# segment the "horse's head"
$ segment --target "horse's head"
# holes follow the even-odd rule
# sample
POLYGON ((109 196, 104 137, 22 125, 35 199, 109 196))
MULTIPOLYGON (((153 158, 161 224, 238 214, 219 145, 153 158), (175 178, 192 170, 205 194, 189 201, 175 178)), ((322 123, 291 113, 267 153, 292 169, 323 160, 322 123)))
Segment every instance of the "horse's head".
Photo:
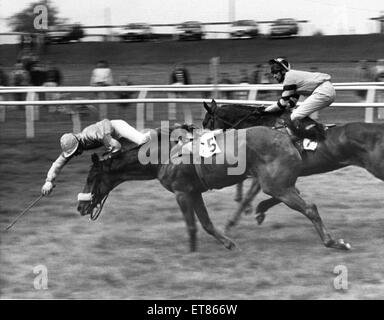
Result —
POLYGON ((106 160, 100 160, 98 154, 92 154, 92 160, 93 164, 90 170, 82 193, 78 194, 78 207, 77 209, 81 215, 91 215, 91 219, 96 219, 99 215, 108 196, 110 191, 116 186, 116 178, 111 172, 111 165, 112 159, 106 160))
POLYGON ((212 100, 211 107, 208 106, 208 104, 204 102, 203 105, 207 112, 206 113, 202 123, 204 129, 214 130, 215 128, 219 128, 214 125, 217 125, 216 122, 216 113, 217 106, 215 100, 212 100))
POLYGON ((246 128, 252 126, 263 125, 267 125, 267 122, 270 122, 271 115, 265 113, 259 108, 251 106, 245 105, 240 105, 232 104, 224 105, 220 107, 217 106, 215 100, 212 100, 210 107, 204 101, 204 107, 207 112, 203 120, 203 128, 211 130, 218 129, 239 129, 246 128))

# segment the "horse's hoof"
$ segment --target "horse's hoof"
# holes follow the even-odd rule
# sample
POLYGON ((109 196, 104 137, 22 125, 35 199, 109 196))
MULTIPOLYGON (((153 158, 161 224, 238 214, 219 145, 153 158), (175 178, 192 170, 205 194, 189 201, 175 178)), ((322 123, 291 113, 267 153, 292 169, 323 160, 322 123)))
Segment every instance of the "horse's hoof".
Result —
POLYGON ((263 222, 265 218, 265 214, 263 213, 258 213, 255 218, 257 221, 258 225, 261 225, 263 222))
POLYGON ((345 250, 349 250, 351 249, 351 245, 343 240, 344 239, 340 239, 336 242, 338 242, 339 248, 340 249, 345 250))
POLYGON ((226 248, 230 250, 232 250, 236 248, 236 246, 235 242, 234 242, 231 240, 227 240, 224 244, 225 248, 226 248))
POLYGON ((326 243, 326 247, 328 247, 341 250, 349 250, 351 249, 351 245, 343 240, 344 239, 339 239, 337 240, 331 240, 326 243))
POLYGON ((244 211, 246 215, 248 215, 252 213, 253 209, 251 205, 249 204, 245 207, 244 211))

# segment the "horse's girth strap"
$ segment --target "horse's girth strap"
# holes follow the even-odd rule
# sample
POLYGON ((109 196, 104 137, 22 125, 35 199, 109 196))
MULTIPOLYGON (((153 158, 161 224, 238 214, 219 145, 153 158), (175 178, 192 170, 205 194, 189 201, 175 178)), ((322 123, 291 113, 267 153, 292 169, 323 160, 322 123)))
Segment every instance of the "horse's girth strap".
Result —
POLYGON ((200 164, 196 164, 194 165, 195 167, 196 173, 199 179, 201 184, 205 190, 213 189, 208 186, 208 184, 204 178, 202 168, 200 164))

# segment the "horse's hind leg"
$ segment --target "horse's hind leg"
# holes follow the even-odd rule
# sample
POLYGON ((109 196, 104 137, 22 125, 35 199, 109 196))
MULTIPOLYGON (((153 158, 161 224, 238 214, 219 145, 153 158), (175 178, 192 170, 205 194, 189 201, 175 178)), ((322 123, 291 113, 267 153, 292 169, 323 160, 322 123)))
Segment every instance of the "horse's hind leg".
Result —
POLYGON ((256 215, 255 219, 256 219, 259 225, 261 225, 263 222, 265 218, 265 212, 269 210, 272 207, 282 202, 278 199, 272 197, 272 198, 267 199, 262 201, 257 205, 255 213, 256 215))
POLYGON ((186 221, 187 229, 189 236, 190 251, 193 252, 197 250, 197 236, 196 238, 197 231, 196 222, 192 203, 190 203, 190 200, 187 194, 179 192, 177 193, 176 194, 176 199, 183 214, 185 221, 186 221))
MULTIPOLYGON (((257 206, 255 212, 256 216, 255 218, 257 221, 260 226, 263 222, 265 218, 265 213, 271 208, 275 206, 280 203, 281 203, 281 200, 277 199, 272 197, 272 198, 261 201, 257 206)), ((300 193, 298 189, 296 189, 298 193, 300 193)))
POLYGON ((253 177, 252 184, 245 197, 240 203, 239 201, 239 205, 237 209, 230 219, 227 221, 225 229, 226 233, 228 233, 232 227, 233 227, 238 224, 239 221, 241 217, 242 212, 247 211, 247 210, 250 206, 251 201, 252 201, 260 190, 260 185, 257 179, 253 177))
POLYGON ((232 249, 236 246, 234 242, 219 231, 215 227, 210 219, 202 197, 201 193, 194 193, 190 194, 191 200, 191 204, 192 202, 196 214, 205 231, 213 236, 218 240, 228 249, 232 249))
POLYGON ((330 234, 325 227, 319 214, 316 205, 312 204, 307 204, 300 196, 298 192, 295 188, 292 187, 285 190, 285 192, 281 193, 275 197, 283 202, 288 206, 293 209, 300 212, 306 216, 313 223, 323 242, 326 247, 329 247, 339 249, 349 250, 351 246, 347 243, 345 243, 343 239, 333 240, 330 234))

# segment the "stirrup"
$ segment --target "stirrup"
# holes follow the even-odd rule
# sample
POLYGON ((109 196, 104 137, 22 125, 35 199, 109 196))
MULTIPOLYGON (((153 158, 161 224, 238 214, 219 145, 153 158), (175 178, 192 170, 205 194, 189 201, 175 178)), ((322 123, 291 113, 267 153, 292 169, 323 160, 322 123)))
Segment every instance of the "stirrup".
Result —
POLYGON ((305 127, 305 130, 309 130, 315 127, 317 125, 314 123, 311 124, 305 127))
POLYGON ((330 129, 328 128, 336 127, 336 124, 324 124, 325 130, 330 129))

